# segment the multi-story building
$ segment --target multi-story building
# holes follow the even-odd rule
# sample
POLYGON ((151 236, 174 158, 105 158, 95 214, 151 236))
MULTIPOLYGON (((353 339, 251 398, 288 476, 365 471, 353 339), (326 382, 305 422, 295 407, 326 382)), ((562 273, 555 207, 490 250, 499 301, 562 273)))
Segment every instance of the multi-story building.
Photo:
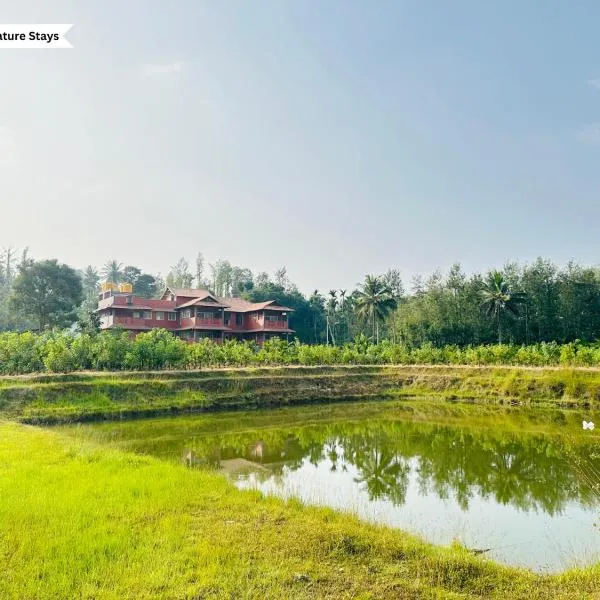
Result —
POLYGON ((289 328, 289 317, 293 309, 280 305, 274 300, 255 303, 246 301, 240 298, 217 297, 207 290, 199 289, 191 289, 167 288, 160 299, 149 299, 134 295, 130 284, 115 285, 110 283, 102 285, 97 311, 102 329, 122 328, 134 334, 156 328, 165 328, 185 340, 191 342, 206 338, 219 342, 229 339, 250 340, 260 344, 273 337, 286 338, 295 331, 289 328))

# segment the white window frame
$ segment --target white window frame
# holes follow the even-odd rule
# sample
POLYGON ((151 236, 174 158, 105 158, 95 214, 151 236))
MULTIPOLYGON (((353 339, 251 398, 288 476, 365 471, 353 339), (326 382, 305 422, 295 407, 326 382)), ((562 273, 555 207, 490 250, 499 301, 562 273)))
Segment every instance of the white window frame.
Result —
POLYGON ((154 319, 160 321, 165 320, 164 317, 164 311, 156 311, 154 314, 154 319))

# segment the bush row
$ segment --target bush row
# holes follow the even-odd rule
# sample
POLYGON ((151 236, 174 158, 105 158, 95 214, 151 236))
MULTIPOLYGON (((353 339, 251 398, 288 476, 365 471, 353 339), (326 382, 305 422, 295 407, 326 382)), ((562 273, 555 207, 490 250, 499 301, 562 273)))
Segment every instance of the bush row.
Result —
POLYGON ((570 366, 600 366, 600 346, 575 342, 567 344, 546 343, 524 346, 506 344, 459 347, 455 346, 435 347, 427 344, 416 348, 384 341, 376 345, 370 343, 364 338, 343 346, 310 345, 274 339, 259 347, 250 343, 229 341, 221 345, 205 340, 195 344, 186 343, 164 330, 153 330, 131 339, 126 332, 104 332, 96 335, 55 332, 36 334, 29 332, 0 334, 0 374, 21 374, 39 372, 67 372, 81 370, 127 370, 194 369, 205 367, 268 365, 405 364, 491 365, 570 366))

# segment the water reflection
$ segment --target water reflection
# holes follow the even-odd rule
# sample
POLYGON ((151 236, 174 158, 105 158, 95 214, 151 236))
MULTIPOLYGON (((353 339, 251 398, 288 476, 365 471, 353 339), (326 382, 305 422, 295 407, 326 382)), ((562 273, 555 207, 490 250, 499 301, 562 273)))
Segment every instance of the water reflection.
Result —
MULTIPOLYGON (((600 433, 581 430, 581 414, 576 412, 529 410, 503 412, 488 407, 456 408, 461 417, 451 426, 445 413, 443 422, 413 421, 398 402, 320 409, 301 408, 232 415, 211 415, 132 422, 95 424, 73 428, 77 433, 121 447, 185 463, 188 467, 216 469, 229 475, 239 487, 259 488, 265 492, 353 511, 364 518, 415 532, 436 543, 447 544, 457 539, 469 547, 491 549, 488 555, 504 562, 539 569, 559 570, 575 563, 585 564, 600 560, 600 533, 594 525, 597 519, 597 485, 600 481, 600 433)), ((439 404, 431 409, 440 412, 439 404)))
POLYGON ((316 467, 325 462, 331 472, 352 470, 358 474, 352 480, 366 491, 370 500, 386 500, 398 507, 405 502, 411 473, 415 475, 420 495, 434 494, 441 499, 454 498, 463 511, 474 497, 488 499, 526 511, 543 511, 550 515, 559 513, 570 500, 589 506, 595 503, 594 482, 576 465, 585 463, 600 473, 597 444, 576 445, 555 436, 498 433, 416 423, 387 423, 370 422, 362 425, 332 425, 306 428, 295 434, 279 430, 263 432, 258 440, 253 433, 212 436, 194 439, 184 452, 186 464, 219 468, 224 460, 241 459, 268 468, 262 478, 299 469, 306 461, 316 467))

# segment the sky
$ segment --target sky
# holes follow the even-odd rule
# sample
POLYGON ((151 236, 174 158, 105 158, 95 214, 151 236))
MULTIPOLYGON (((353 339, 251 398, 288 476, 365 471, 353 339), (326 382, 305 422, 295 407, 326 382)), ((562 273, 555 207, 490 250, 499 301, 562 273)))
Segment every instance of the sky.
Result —
POLYGON ((69 50, 0 50, 0 246, 29 247, 34 258, 55 258, 79 268, 113 259, 164 274, 182 255, 192 263, 199 250, 210 263, 221 257, 251 270, 272 272, 283 265, 302 291, 353 288, 367 274, 398 268, 405 279, 459 262, 469 272, 501 266, 508 260, 530 261, 541 255, 562 264, 573 258, 587 264, 599 263, 597 226, 600 221, 600 3, 593 1, 421 1, 211 0, 101 2, 0 0, 0 20, 4 23, 73 23, 69 50))

